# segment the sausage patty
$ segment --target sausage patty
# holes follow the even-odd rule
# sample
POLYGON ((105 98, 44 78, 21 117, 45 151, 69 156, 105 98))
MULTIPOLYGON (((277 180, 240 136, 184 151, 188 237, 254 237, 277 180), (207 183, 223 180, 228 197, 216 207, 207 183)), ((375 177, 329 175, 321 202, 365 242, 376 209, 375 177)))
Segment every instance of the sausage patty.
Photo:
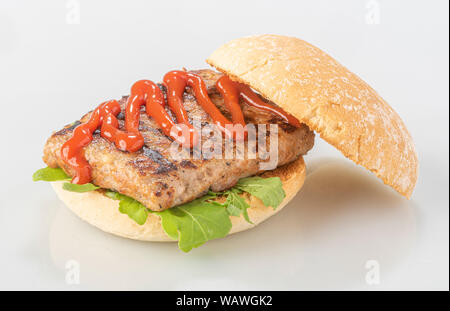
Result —
MULTIPOLYGON (((99 130, 94 133, 92 142, 84 148, 84 154, 92 169, 92 182, 102 188, 111 189, 135 199, 155 211, 160 211, 192 200, 205 194, 208 190, 221 191, 231 187, 241 178, 255 175, 261 171, 260 164, 269 161, 259 159, 258 146, 246 148, 244 154, 239 158, 212 158, 204 155, 195 157, 193 151, 184 151, 184 157, 180 157, 180 153, 171 152, 172 139, 163 134, 158 124, 142 110, 140 118, 140 129, 145 141, 144 147, 137 152, 131 153, 118 150, 112 143, 101 137, 99 130)), ((241 102, 244 117, 247 124, 278 124, 278 166, 291 162, 311 149, 314 142, 314 135, 305 124, 298 128, 285 123, 278 117, 241 102)), ((79 120, 55 133, 48 139, 44 149, 43 161, 50 167, 60 167, 70 175, 74 173, 68 165, 61 159, 60 152, 61 146, 72 136, 74 128, 81 123, 87 122, 90 116, 90 112, 79 120)), ((220 94, 215 88, 215 83, 221 74, 211 70, 191 71, 201 76, 206 84, 210 98, 226 117, 231 118, 220 94)), ((191 89, 187 87, 184 96, 184 104, 190 120, 198 120, 203 127, 213 123, 212 119, 197 102, 191 89)), ((123 110, 118 116, 120 129, 123 127, 127 97, 125 95, 119 102, 123 110)), ((209 139, 208 149, 224 145, 225 141, 209 139)), ((202 148, 209 137, 208 133, 202 132, 202 148)), ((266 136, 267 150, 270 145, 269 130, 266 136)), ((167 112, 175 119, 171 111, 166 107, 167 112)), ((165 94, 165 86, 159 85, 165 94)))

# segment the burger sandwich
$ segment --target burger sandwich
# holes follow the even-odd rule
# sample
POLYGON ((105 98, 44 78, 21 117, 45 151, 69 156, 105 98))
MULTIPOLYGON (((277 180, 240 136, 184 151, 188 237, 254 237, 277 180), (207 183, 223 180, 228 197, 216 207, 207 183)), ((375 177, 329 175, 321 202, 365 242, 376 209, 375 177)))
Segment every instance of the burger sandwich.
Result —
POLYGON ((417 178, 418 162, 411 136, 397 113, 367 84, 323 51, 297 38, 275 35, 260 35, 237 39, 227 43, 212 53, 206 62, 216 70, 176 70, 168 72, 159 83, 141 79, 133 84, 129 96, 104 102, 78 120, 53 133, 45 144, 43 160, 48 166, 33 173, 33 180, 50 181, 59 198, 79 217, 104 231, 127 238, 146 241, 178 241, 179 248, 186 252, 210 240, 252 228, 281 210, 300 190, 306 177, 303 157, 313 146, 315 133, 342 152, 348 158, 370 170, 385 183, 407 198, 411 197, 417 178))

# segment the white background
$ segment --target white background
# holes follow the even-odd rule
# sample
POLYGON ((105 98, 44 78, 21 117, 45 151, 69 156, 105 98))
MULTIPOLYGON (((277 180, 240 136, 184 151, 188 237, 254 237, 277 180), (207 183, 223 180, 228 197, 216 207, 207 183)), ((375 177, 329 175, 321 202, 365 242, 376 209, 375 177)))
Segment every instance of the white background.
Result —
POLYGON ((349 1, 101 1, 17 1, 1 0, 0 11, 1 168, 0 191, 0 289, 180 289, 349 289, 368 290, 391 289, 449 289, 449 175, 449 143, 448 1, 349 1), (31 183, 31 173, 44 165, 41 159, 43 145, 51 132, 74 120, 103 101, 127 94, 132 83, 142 77, 159 81, 165 72, 183 67, 192 69, 208 67, 203 61, 213 50, 230 39, 262 32, 297 36, 322 48, 373 86, 400 114, 414 137, 420 160, 420 177, 412 200, 408 201, 383 184, 370 173, 352 163, 318 137, 315 148, 306 158, 309 171, 304 188, 282 212, 255 229, 206 244, 188 254, 180 252, 174 244, 141 243, 108 235, 82 222, 61 204, 47 183, 31 183), (373 259, 379 264, 380 284, 366 283, 366 262, 373 259), (66 277, 72 261, 79 263, 80 284, 67 284, 66 277))

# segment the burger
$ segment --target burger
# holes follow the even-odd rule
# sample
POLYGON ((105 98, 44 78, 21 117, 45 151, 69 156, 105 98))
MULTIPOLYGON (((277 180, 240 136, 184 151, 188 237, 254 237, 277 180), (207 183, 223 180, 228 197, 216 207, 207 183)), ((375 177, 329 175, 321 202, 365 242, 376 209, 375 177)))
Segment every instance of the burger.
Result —
POLYGON ((43 160, 48 166, 33 173, 33 180, 49 181, 60 199, 80 218, 104 231, 126 238, 147 241, 178 241, 179 248, 186 252, 211 240, 252 228, 281 210, 300 190, 306 178, 303 156, 314 146, 315 133, 356 163, 368 169, 403 196, 410 198, 417 180, 418 161, 411 135, 398 115, 371 87, 324 52, 310 44, 297 38, 275 35, 259 35, 232 40, 214 51, 206 61, 214 69, 169 71, 158 84, 146 79, 134 83, 128 96, 104 102, 78 120, 53 133, 45 144, 43 160))

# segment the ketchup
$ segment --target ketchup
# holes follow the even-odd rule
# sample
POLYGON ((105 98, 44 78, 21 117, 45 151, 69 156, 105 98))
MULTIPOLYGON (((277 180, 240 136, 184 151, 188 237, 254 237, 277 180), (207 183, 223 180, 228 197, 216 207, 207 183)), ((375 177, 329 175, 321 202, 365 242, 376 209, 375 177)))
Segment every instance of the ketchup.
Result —
POLYGON ((165 134, 183 145, 191 148, 199 143, 199 135, 189 122, 188 115, 183 106, 183 94, 187 86, 191 87, 199 104, 210 116, 226 137, 238 140, 245 140, 247 136, 244 118, 239 102, 239 98, 243 99, 246 103, 259 109, 273 113, 295 127, 300 127, 300 122, 294 117, 280 108, 267 104, 245 84, 233 81, 228 76, 222 76, 216 83, 216 87, 223 97, 226 105, 231 114, 232 121, 228 120, 213 103, 209 97, 205 83, 199 75, 183 71, 170 71, 165 75, 163 80, 167 90, 167 103, 175 115, 178 123, 174 122, 165 109, 164 95, 160 88, 153 82, 149 80, 141 80, 134 83, 127 101, 125 116, 125 130, 120 130, 117 116, 121 110, 120 104, 115 100, 104 102, 93 111, 88 121, 76 127, 71 138, 64 143, 60 150, 63 161, 76 172, 71 183, 84 184, 91 181, 91 168, 84 155, 83 147, 87 146, 93 139, 93 132, 99 128, 102 137, 114 143, 119 150, 133 152, 140 150, 144 144, 144 139, 139 130, 139 123, 141 107, 145 104, 147 115, 153 118, 165 134), (241 124, 241 127, 230 127, 235 124, 241 124))
POLYGON ((263 101, 256 93, 252 91, 250 87, 242 83, 232 81, 229 77, 224 75, 216 83, 216 87, 225 99, 225 102, 233 117, 234 122, 234 116, 242 118, 242 124, 245 125, 243 118, 242 111, 239 105, 239 95, 243 98, 246 103, 257 108, 270 112, 278 116, 286 122, 297 128, 301 126, 299 121, 293 116, 282 109, 271 105, 263 101))

